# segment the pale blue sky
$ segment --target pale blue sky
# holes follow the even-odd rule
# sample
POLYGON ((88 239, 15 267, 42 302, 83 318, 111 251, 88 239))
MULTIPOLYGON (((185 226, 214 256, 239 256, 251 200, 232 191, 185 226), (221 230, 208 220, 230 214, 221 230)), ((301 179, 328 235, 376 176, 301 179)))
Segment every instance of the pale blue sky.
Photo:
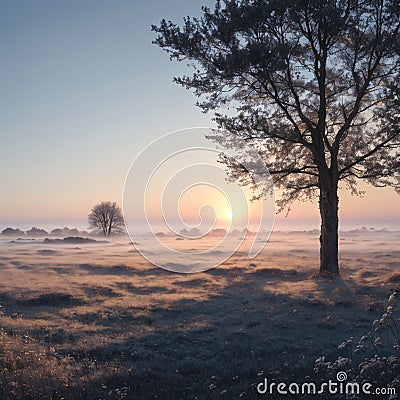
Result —
MULTIPOLYGON (((199 15, 201 5, 213 5, 213 0, 167 0, 163 1, 93 0, 0 0, 0 182, 1 186, 0 215, 0 230, 9 225, 25 227, 33 224, 45 226, 74 225, 85 226, 87 213, 93 204, 104 199, 121 201, 123 183, 130 164, 141 149, 152 140, 173 130, 197 126, 211 126, 210 117, 194 106, 196 99, 193 94, 172 82, 172 77, 186 72, 185 63, 170 62, 168 55, 151 43, 155 36, 149 27, 164 18, 179 22, 187 15, 199 15)), ((355 219, 362 225, 364 219, 391 222, 399 214, 393 209, 399 198, 390 190, 382 192, 370 191, 364 199, 346 210, 346 206, 340 208, 348 220, 355 219)), ((317 205, 302 205, 293 212, 291 219, 312 217, 313 227, 318 222, 317 205)))
POLYGON ((199 13, 201 4, 208 3, 193 0, 153 1, 144 2, 132 1, 79 0, 53 1, 1 1, 0 10, 0 108, 0 160, 1 198, 0 223, 48 219, 54 221, 84 218, 88 206, 104 198, 121 198, 121 187, 127 171, 135 155, 151 140, 169 131, 190 126, 209 125, 211 119, 194 106, 195 99, 192 94, 172 83, 172 77, 185 67, 170 62, 167 55, 151 43, 154 37, 149 25, 159 22, 163 17, 181 20, 183 16, 199 13))

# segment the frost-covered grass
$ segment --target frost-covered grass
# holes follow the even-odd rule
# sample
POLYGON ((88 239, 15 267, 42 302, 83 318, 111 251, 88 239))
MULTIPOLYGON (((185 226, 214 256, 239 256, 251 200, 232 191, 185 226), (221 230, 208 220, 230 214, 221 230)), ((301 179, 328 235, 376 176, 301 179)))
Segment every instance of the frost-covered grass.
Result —
POLYGON ((396 319, 387 304, 387 299, 396 285, 399 271, 398 234, 375 233, 366 237, 348 235, 342 243, 342 264, 343 278, 330 281, 316 278, 318 259, 316 246, 317 234, 275 234, 264 251, 256 260, 248 261, 244 252, 239 252, 218 268, 203 273, 186 275, 167 272, 149 264, 123 239, 105 244, 71 246, 52 244, 51 251, 42 243, 0 243, 0 399, 172 399, 257 399, 256 385, 266 377, 270 381, 283 382, 325 380, 333 370, 314 372, 314 361, 323 356, 321 363, 333 363, 341 357, 350 360, 354 379, 364 358, 372 361, 374 345, 381 362, 386 356, 386 371, 397 373, 386 347, 394 351, 392 336, 396 329, 383 324, 396 319), (378 248, 370 244, 378 242, 386 243, 378 248), (378 331, 371 329, 373 320, 378 331), (376 340, 378 334, 384 346, 376 340))

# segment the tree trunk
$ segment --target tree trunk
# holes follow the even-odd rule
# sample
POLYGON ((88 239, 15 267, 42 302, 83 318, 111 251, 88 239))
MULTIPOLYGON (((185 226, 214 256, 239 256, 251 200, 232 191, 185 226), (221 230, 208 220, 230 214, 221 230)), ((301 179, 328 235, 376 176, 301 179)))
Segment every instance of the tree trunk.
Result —
POLYGON ((339 275, 338 256, 338 186, 337 181, 333 179, 329 173, 324 174, 320 174, 320 195, 319 204, 321 219, 320 250, 320 275, 339 275))

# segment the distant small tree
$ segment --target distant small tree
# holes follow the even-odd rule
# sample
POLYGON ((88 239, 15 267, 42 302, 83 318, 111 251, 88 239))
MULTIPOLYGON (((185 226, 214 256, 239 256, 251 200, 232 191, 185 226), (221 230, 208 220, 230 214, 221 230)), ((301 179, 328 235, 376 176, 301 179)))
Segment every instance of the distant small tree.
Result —
POLYGON ((90 227, 98 229, 103 232, 104 236, 109 236, 113 232, 123 232, 124 221, 121 209, 115 202, 103 201, 94 206, 88 216, 88 219, 90 227))
POLYGON ((15 229, 8 227, 1 232, 2 235, 13 236, 24 236, 25 234, 25 232, 24 232, 18 228, 15 229))
POLYGON ((66 236, 64 237, 71 236, 76 236, 84 234, 86 232, 81 232, 76 228, 71 228, 73 229, 66 227, 62 228, 56 228, 54 229, 49 233, 53 236, 61 236, 59 237, 66 236))
POLYGON ((41 228, 38 228, 34 226, 30 230, 26 231, 26 235, 29 236, 37 236, 39 237, 48 235, 48 232, 45 230, 41 228))

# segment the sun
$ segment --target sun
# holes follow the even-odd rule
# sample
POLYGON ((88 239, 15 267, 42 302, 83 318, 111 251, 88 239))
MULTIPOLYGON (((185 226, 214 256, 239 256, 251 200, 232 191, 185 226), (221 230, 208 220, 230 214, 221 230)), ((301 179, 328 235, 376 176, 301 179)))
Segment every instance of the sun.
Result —
POLYGON ((233 215, 231 211, 226 211, 225 215, 228 219, 232 219, 233 215))

